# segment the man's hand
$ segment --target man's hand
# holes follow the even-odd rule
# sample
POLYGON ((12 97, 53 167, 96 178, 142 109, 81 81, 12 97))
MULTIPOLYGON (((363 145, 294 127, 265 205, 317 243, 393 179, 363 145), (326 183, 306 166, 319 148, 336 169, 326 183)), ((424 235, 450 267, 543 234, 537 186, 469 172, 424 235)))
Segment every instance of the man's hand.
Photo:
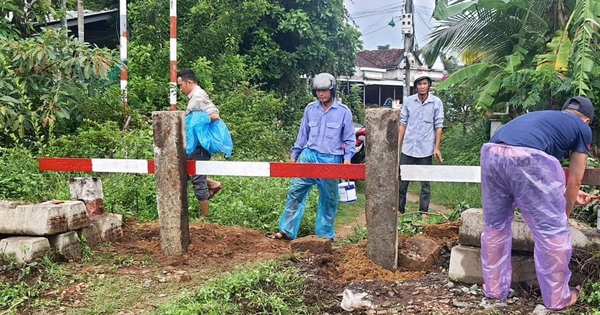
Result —
POLYGON ((289 163, 296 163, 296 159, 294 158, 290 158, 289 163))
POLYGON ((343 164, 351 164, 351 160, 348 160, 344 159, 343 164))
POLYGON ((433 153, 435 160, 441 163, 443 163, 443 158, 440 150, 436 148, 433 153))
POLYGON ((580 190, 579 189, 577 197, 575 201, 575 204, 580 205, 587 205, 593 201, 594 199, 598 199, 598 196, 593 196, 580 190))

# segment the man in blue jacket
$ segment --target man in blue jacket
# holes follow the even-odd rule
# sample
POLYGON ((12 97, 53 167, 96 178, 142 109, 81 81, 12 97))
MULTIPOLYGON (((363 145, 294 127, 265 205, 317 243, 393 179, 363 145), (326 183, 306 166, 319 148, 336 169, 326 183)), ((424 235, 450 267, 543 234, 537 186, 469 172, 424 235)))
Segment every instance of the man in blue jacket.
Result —
MULTIPOLYGON (((350 109, 336 100, 336 80, 330 73, 320 73, 311 81, 312 93, 318 100, 306 106, 296 141, 291 150, 291 163, 339 163, 350 164, 352 156, 356 153, 355 142, 355 133, 350 109)), ((279 232, 267 235, 273 239, 296 239, 305 209, 306 199, 313 185, 318 185, 319 195, 316 223, 316 235, 320 237, 334 240, 334 220, 337 214, 338 204, 338 186, 339 180, 307 178, 293 178, 289 189, 285 208, 280 218, 279 232)))

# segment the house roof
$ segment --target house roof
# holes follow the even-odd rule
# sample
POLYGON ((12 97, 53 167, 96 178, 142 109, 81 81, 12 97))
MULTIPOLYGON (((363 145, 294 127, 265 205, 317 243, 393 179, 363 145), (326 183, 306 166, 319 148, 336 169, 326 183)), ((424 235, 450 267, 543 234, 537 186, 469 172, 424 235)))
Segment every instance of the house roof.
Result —
POLYGON ((357 52, 356 65, 360 67, 392 68, 396 68, 401 62, 404 54, 404 49, 388 49, 386 50, 369 50, 361 51, 357 52))

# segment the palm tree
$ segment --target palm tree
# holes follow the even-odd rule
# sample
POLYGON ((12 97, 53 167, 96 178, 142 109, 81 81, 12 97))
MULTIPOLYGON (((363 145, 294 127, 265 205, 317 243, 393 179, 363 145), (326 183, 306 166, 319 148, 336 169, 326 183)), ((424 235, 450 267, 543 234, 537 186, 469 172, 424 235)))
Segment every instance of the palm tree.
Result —
POLYGON ((599 61, 592 53, 598 49, 598 12, 600 12, 600 0, 513 0, 497 1, 475 0, 457 0, 449 4, 447 0, 437 0, 434 17, 441 22, 430 36, 431 40, 425 48, 426 62, 431 63, 440 52, 452 52, 460 54, 477 51, 481 60, 458 71, 437 87, 438 90, 457 83, 466 83, 477 93, 476 104, 480 108, 488 111, 492 107, 506 108, 514 97, 524 87, 514 82, 528 82, 533 79, 541 81, 536 88, 539 93, 518 98, 524 109, 539 106, 547 97, 541 93, 562 89, 566 92, 590 96, 590 81, 592 77, 597 76, 599 61), (557 36, 552 40, 556 30, 557 36))

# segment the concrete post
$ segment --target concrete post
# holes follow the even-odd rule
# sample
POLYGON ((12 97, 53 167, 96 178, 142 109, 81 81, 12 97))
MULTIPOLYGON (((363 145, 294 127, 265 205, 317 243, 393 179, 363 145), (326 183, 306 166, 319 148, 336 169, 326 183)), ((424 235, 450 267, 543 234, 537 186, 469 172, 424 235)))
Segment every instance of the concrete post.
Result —
POLYGON ((161 248, 164 254, 170 256, 175 256, 185 254, 190 243, 188 206, 186 157, 185 150, 185 113, 180 111, 161 112, 152 112, 154 137, 154 154, 157 191, 157 201, 161 239, 161 248))
POLYGON ((100 178, 96 177, 77 177, 69 179, 70 192, 72 200, 80 200, 84 202, 86 209, 88 215, 101 215, 104 211, 102 182, 100 178))
POLYGON ((400 109, 367 109, 365 124, 367 131, 366 154, 366 218, 368 231, 367 238, 367 255, 371 261, 389 270, 393 271, 397 269, 398 259, 398 239, 397 226, 399 179, 398 173, 399 161, 398 138, 398 127, 400 115, 400 109))

